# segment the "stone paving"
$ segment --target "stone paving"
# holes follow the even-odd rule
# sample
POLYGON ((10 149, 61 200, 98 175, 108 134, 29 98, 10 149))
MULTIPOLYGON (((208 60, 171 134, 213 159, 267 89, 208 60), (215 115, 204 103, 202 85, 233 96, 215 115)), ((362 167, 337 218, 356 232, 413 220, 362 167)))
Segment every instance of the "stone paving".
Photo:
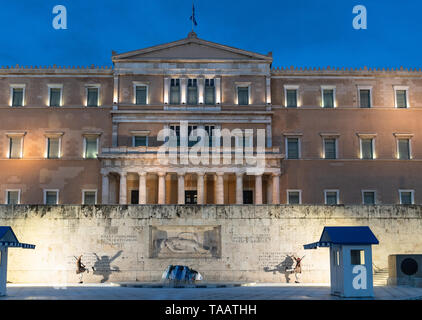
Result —
MULTIPOLYGON (((59 289, 51 286, 33 285, 20 285, 14 284, 8 286, 8 296, 4 297, 0 297, 0 300, 339 300, 341 298, 330 295, 330 289, 328 285, 283 284, 259 284, 251 286, 232 287, 222 288, 141 288, 125 287, 115 284, 94 284, 70 285, 64 289, 59 289)), ((400 287, 385 287, 374 287, 375 300, 397 300, 418 299, 422 300, 422 288, 400 287)))

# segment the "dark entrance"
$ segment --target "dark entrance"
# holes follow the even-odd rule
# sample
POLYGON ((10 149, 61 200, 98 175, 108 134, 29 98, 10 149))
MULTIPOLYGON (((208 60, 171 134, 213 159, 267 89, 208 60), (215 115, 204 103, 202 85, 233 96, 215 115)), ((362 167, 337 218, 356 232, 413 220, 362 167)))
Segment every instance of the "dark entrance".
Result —
POLYGON ((131 193, 131 204, 139 204, 139 190, 132 190, 131 193))
POLYGON ((197 191, 185 191, 185 204, 189 205, 193 205, 197 204, 197 191))
POLYGON ((253 191, 251 190, 244 190, 243 193, 243 204, 253 204, 253 191))

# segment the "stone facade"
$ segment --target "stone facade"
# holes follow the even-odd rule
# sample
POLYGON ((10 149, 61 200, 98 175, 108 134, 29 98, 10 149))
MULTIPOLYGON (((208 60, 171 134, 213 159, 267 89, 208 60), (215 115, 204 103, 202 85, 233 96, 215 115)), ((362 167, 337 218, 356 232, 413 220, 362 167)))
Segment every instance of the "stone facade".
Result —
POLYGON ((74 283, 79 280, 75 272, 77 256, 83 254, 83 261, 89 269, 94 266, 96 271, 85 275, 83 280, 89 282, 122 281, 158 281, 168 264, 181 264, 188 265, 201 273, 206 281, 240 281, 279 282, 294 281, 294 275, 285 275, 285 267, 290 267, 292 262, 288 255, 304 256, 302 282, 329 283, 329 258, 328 249, 304 250, 302 245, 318 241, 324 226, 369 226, 381 243, 373 247, 373 262, 377 268, 387 268, 389 254, 413 254, 422 252, 419 237, 422 231, 422 206, 294 206, 281 205, 239 206, 162 206, 154 205, 132 206, 0 206, 0 225, 11 225, 18 238, 26 242, 36 244, 36 249, 28 251, 10 250, 8 281, 38 283, 74 283))

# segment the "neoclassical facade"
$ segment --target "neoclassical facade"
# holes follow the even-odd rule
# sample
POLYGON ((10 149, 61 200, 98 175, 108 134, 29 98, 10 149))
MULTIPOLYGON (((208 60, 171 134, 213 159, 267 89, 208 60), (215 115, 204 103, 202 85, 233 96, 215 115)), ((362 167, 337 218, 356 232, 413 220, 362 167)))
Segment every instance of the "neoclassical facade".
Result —
POLYGON ((113 67, 1 67, 0 72, 0 201, 7 204, 219 204, 413 204, 422 202, 422 144, 420 136, 420 123, 422 108, 422 71, 404 69, 274 68, 272 54, 259 54, 203 40, 192 32, 185 38, 178 41, 121 54, 112 52, 113 67))

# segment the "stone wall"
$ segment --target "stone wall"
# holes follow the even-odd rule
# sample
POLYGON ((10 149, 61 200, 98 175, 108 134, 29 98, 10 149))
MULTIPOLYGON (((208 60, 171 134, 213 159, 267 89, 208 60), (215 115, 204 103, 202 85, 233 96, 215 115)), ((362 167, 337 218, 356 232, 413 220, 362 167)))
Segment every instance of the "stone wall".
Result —
MULTIPOLYGON (((36 250, 10 249, 8 281, 15 283, 74 283, 78 281, 75 269, 77 256, 83 255, 82 262, 92 270, 84 276, 84 282, 127 281, 159 281, 162 273, 169 264, 179 264, 188 265, 200 272, 206 281, 233 281, 286 282, 289 277, 284 269, 293 263, 288 255, 304 256, 302 282, 329 283, 329 260, 328 249, 304 250, 302 245, 318 241, 324 226, 369 226, 380 241, 380 245, 373 247, 374 262, 377 267, 387 268, 389 254, 422 253, 422 206, 291 206, 287 205, 271 206, 160 206, 156 205, 136 206, 23 206, 0 206, 0 225, 12 226, 20 242, 36 244, 36 250)), ((294 275, 290 275, 290 281, 294 281, 294 275)))

